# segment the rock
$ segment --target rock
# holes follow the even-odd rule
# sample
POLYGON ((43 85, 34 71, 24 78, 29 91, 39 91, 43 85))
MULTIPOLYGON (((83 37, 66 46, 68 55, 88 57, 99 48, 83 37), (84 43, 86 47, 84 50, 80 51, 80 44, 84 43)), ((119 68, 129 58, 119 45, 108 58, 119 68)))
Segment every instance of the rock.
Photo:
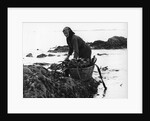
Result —
POLYGON ((54 56, 56 55, 50 54, 48 54, 49 57, 54 56))
POLYGON ((94 49, 105 49, 107 47, 104 47, 108 44, 104 41, 100 40, 97 40, 90 44, 90 46, 94 49))
POLYGON ((44 66, 51 65, 48 63, 43 63, 45 62, 41 63, 35 63, 32 65, 37 65, 44 66))
POLYGON ((47 55, 43 54, 41 54, 36 57, 39 58, 47 57, 47 55))
POLYGON ((48 52, 68 52, 69 51, 69 47, 66 45, 62 46, 59 46, 53 50, 48 50, 48 52))
POLYGON ((23 73, 28 74, 32 74, 32 72, 29 68, 24 66, 23 69, 23 73))
POLYGON ((58 53, 54 50, 48 50, 47 52, 58 53))
POLYGON ((33 73, 39 73, 40 71, 38 67, 39 66, 33 65, 28 65, 27 68, 29 68, 32 72, 33 73))
POLYGON ((60 68, 61 67, 57 65, 59 64, 54 63, 50 65, 49 69, 54 70, 59 70, 60 68))
POLYGON ((26 98, 93 98, 96 93, 97 93, 98 89, 99 82, 98 82, 92 78, 88 80, 84 81, 72 79, 71 77, 64 77, 64 75, 60 72, 58 72, 50 71, 45 68, 41 66, 29 65, 24 65, 23 68, 24 68, 23 71, 24 76, 23 81, 23 97, 26 98), (31 74, 32 72, 32 76, 31 74))
POLYGON ((117 69, 112 69, 109 71, 120 71, 117 69))
POLYGON ((127 38, 120 36, 114 36, 110 38, 109 38, 107 42, 110 47, 110 48, 114 49, 118 49, 127 48, 127 38))
POLYGON ((108 55, 109 54, 103 53, 101 54, 99 53, 96 54, 100 56, 104 55, 108 55))
POLYGON ((32 53, 30 53, 25 56, 27 57, 33 57, 32 53))
POLYGON ((103 66, 102 71, 104 71, 108 70, 108 66, 104 67, 103 66))
POLYGON ((107 41, 97 40, 96 40, 92 43, 93 42, 86 43, 93 49, 120 49, 127 48, 127 38, 120 36, 114 36, 110 38, 109 37, 107 41))

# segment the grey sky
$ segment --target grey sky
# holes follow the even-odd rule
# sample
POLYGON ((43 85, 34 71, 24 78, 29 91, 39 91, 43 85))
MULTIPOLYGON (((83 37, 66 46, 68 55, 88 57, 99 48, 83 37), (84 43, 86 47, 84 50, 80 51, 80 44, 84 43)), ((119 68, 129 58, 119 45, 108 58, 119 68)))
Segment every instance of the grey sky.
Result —
POLYGON ((53 23, 43 22, 39 23, 33 22, 25 22, 27 23, 23 23, 23 51, 31 50, 39 48, 41 49, 45 49, 45 50, 51 47, 62 45, 66 45, 66 39, 62 32, 63 28, 67 26, 69 26, 73 31, 87 42, 92 42, 96 40, 100 40, 107 41, 108 39, 109 38, 113 36, 122 36, 127 37, 127 23, 96 23, 98 22, 92 23, 77 23, 69 22, 59 23, 57 22, 53 23))

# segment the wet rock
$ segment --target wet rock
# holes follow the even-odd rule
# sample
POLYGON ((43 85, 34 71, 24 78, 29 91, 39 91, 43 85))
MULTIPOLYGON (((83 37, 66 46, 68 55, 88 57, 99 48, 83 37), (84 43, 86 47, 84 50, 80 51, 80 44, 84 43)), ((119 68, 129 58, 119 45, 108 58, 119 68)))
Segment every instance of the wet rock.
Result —
POLYGON ((35 65, 46 66, 50 65, 50 63, 35 63, 32 65, 35 65))
POLYGON ((103 66, 102 71, 104 71, 108 70, 108 66, 104 67, 103 66))
POLYGON ((48 56, 44 54, 39 54, 41 55, 37 55, 37 58, 41 58, 46 57, 48 56))
POLYGON ((58 64, 54 63, 50 65, 49 69, 54 70, 58 70, 62 67, 58 66, 58 64))
POLYGON ((62 46, 59 46, 53 50, 48 50, 48 52, 68 52, 69 51, 69 47, 66 45, 62 46))
POLYGON ((48 54, 49 57, 54 56, 56 55, 50 54, 48 54))
POLYGON ((103 53, 101 54, 99 53, 96 54, 100 56, 104 55, 108 55, 109 54, 103 53))
POLYGON ((92 43, 89 43, 90 47, 94 49, 106 49, 107 47, 107 42, 100 40, 96 40, 92 43))
POLYGON ((32 74, 32 72, 28 67, 24 66, 23 68, 23 72, 27 74, 32 74))
POLYGON ((112 69, 109 71, 120 71, 117 69, 112 69))
POLYGON ((56 51, 52 50, 48 50, 47 52, 58 53, 56 51))
POLYGON ((114 49, 118 49, 127 48, 127 38, 120 36, 114 36, 110 38, 109 38, 107 42, 110 48, 114 49))
POLYGON ((122 49, 127 48, 127 38, 120 36, 114 36, 107 39, 109 40, 106 41, 100 40, 96 40, 92 43, 93 42, 87 43, 92 49, 122 49))
POLYGON ((30 53, 25 56, 27 57, 33 57, 32 53, 30 53))
POLYGON ((23 97, 26 98, 93 98, 94 96, 97 92, 97 88, 99 84, 96 80, 92 78, 88 80, 84 81, 85 80, 76 80, 70 77, 66 77, 60 72, 50 71, 47 69, 41 66, 31 65, 24 65, 23 76, 24 76, 23 81, 23 97))

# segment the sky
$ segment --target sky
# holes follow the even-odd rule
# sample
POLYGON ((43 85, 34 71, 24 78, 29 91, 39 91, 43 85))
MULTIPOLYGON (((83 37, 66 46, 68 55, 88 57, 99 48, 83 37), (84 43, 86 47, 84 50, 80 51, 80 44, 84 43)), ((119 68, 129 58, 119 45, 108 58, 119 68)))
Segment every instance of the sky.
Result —
POLYGON ((71 28, 75 33, 75 34, 79 36, 86 42, 93 42, 96 40, 100 40, 105 41, 109 40, 107 39, 114 36, 122 36, 127 38, 127 23, 84 23, 69 23, 65 22, 63 23, 41 22, 42 23, 36 22, 24 22, 23 25, 23 52, 25 52, 38 49, 47 50, 51 48, 52 47, 58 46, 67 45, 66 40, 66 38, 62 32, 63 28, 67 26, 71 28))

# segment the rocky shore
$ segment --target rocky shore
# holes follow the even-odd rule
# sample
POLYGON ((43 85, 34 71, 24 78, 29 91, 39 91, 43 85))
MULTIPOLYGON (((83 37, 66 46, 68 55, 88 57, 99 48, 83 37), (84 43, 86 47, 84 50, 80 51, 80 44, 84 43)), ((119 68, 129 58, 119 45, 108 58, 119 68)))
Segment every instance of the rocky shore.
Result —
POLYGON ((66 45, 62 46, 59 46, 53 50, 48 50, 48 52, 54 52, 52 53, 63 52, 68 52, 69 51, 69 47, 66 45))
MULTIPOLYGON (((95 94, 97 94, 98 89, 96 88, 99 86, 100 82, 98 82, 94 79, 91 77, 90 79, 86 80, 82 80, 74 79, 70 77, 66 77, 62 72, 58 71, 54 71, 50 69, 44 67, 46 64, 46 66, 50 66, 52 64, 46 63, 35 63, 32 65, 23 65, 23 97, 26 98, 93 98, 95 94)), ((114 36, 110 38, 107 41, 97 40, 91 43, 86 43, 93 49, 122 49, 127 48, 127 38, 124 37, 114 36)), ((49 53, 47 54, 42 53, 36 56, 36 58, 42 58, 46 57, 57 56, 56 55, 52 53, 63 52, 68 52, 69 49, 67 45, 63 46, 59 46, 52 50, 48 50, 49 53)), ((99 56, 108 55, 107 53, 98 53, 97 55, 99 56)), ((30 53, 25 56, 27 57, 33 57, 32 53, 30 53)), ((68 54, 64 54, 65 57, 68 54)), ((61 55, 57 55, 58 57, 61 55)))
MULTIPOLYGON (((114 36, 110 38, 106 41, 98 40, 97 40, 93 42, 89 42, 87 43, 91 48, 92 49, 126 49, 127 47, 127 38, 120 36, 114 36)), ((69 51, 69 47, 66 45, 62 46, 59 46, 54 49, 50 49, 46 52, 52 53, 67 52, 69 51)), ((51 57, 56 55, 54 54, 49 54, 47 55, 43 53, 39 55, 37 55, 37 58, 51 57)), ((33 57, 32 53, 30 53, 25 56, 27 57, 33 57)), ((97 54, 100 56, 101 56, 101 54, 97 54)), ((60 56, 58 55, 57 55, 58 57, 60 56)))
POLYGON ((97 92, 98 91, 97 88, 100 83, 95 80, 96 79, 91 78, 88 80, 77 80, 70 77, 67 77, 63 75, 64 74, 58 71, 53 71, 45 68, 41 65, 35 64, 33 65, 23 65, 23 97, 26 98, 93 98, 93 97, 97 92))
POLYGON ((97 40, 92 43, 93 42, 90 43, 86 43, 93 49, 122 49, 127 48, 127 38, 120 36, 114 36, 110 38, 106 41, 98 40, 97 40))
MULTIPOLYGON (((97 40, 95 40, 94 42, 90 42, 86 43, 92 48, 90 49, 123 49, 127 48, 127 38, 120 36, 114 36, 110 38, 109 37, 107 41, 97 40)), ((48 52, 55 52, 53 53, 62 52, 68 52, 69 48, 67 45, 63 45, 65 46, 59 46, 53 50, 48 50, 48 52)))

